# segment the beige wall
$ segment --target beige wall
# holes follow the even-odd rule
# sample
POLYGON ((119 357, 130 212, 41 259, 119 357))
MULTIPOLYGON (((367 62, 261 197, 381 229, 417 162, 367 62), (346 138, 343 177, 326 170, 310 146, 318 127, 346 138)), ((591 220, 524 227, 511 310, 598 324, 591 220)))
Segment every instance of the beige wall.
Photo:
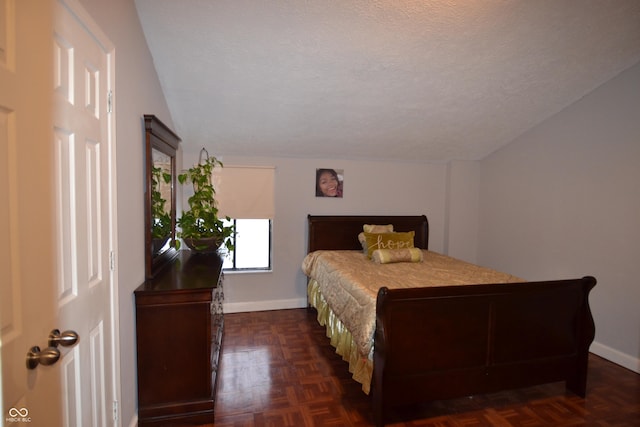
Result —
POLYGON ((479 185, 480 161, 452 161, 447 166, 447 197, 445 201, 445 235, 443 252, 450 256, 477 264, 478 234, 479 185))
POLYGON ((115 46, 115 61, 116 75, 115 100, 117 167, 118 243, 116 258, 119 301, 121 390, 120 417, 125 427, 136 420, 137 406, 135 348, 135 333, 133 291, 144 279, 143 192, 143 114, 151 113, 156 115, 170 127, 172 122, 138 18, 133 0, 81 0, 81 3, 115 46))
MULTIPOLYGON (((307 215, 390 214, 427 215, 430 223, 430 248, 442 252, 444 247, 445 201, 447 191, 446 174, 447 168, 446 164, 432 164, 330 159, 261 158, 229 156, 216 152, 215 145, 206 147, 209 153, 218 157, 227 165, 264 165, 275 166, 275 217, 273 221, 273 273, 252 273, 226 274, 225 279, 225 309, 229 312, 298 307, 306 306, 306 280, 300 267, 306 251, 307 240, 306 221, 307 215), (326 167, 344 170, 345 182, 344 197, 340 199, 326 198, 316 198, 314 192, 315 169, 326 167)), ((198 153, 184 151, 185 167, 196 162, 198 153)))
POLYGON ((637 267, 640 260, 640 65, 639 63, 487 158, 481 162, 479 238, 479 262, 532 280, 577 277, 593 274, 599 281, 590 298, 596 325, 596 336, 592 351, 636 371, 640 371, 640 284, 637 267))

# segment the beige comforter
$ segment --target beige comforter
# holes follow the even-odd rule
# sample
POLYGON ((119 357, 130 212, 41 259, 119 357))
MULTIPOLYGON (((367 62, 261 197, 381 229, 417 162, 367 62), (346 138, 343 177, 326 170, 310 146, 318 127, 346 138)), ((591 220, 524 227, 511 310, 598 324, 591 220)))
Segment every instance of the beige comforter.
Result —
POLYGON ((423 250, 424 262, 412 263, 377 264, 370 260, 361 251, 328 251, 322 250, 309 253, 303 261, 302 268, 305 274, 318 282, 321 294, 337 317, 351 333, 358 350, 363 357, 368 357, 372 349, 375 326, 375 314, 377 293, 380 287, 400 288, 435 286, 517 282, 523 281, 514 276, 468 263, 430 251, 423 250))

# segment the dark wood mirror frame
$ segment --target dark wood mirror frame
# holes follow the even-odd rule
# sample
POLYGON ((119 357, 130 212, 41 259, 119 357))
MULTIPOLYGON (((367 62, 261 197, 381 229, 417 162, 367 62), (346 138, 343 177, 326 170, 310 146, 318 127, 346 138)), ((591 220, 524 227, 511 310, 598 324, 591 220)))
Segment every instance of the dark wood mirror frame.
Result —
POLYGON ((145 139, 145 246, 145 279, 151 279, 170 261, 178 254, 175 248, 176 218, 176 155, 181 139, 154 115, 144 115, 145 139), (169 212, 171 224, 171 231, 166 244, 162 244, 158 250, 154 249, 154 241, 152 231, 154 222, 152 206, 154 151, 161 153, 170 159, 169 169, 171 176, 169 185, 170 189, 169 212))

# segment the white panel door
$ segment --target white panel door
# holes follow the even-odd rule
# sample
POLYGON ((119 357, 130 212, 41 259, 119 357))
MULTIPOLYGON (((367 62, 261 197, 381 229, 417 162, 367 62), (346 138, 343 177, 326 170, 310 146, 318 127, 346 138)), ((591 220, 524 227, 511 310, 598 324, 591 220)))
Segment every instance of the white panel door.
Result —
POLYGON ((56 234, 57 248, 58 284, 55 297, 58 306, 60 330, 75 330, 82 339, 65 354, 61 361, 63 388, 67 390, 63 397, 63 419, 66 426, 104 426, 112 423, 112 405, 114 393, 112 349, 113 335, 111 314, 112 288, 110 225, 110 162, 113 144, 108 108, 111 72, 111 52, 105 45, 106 39, 76 4, 67 5, 56 3, 54 26, 54 118, 54 191, 57 213, 56 234))
POLYGON ((114 318, 115 287, 110 259, 114 237, 112 171, 113 147, 111 118, 107 111, 107 96, 113 81, 112 50, 108 41, 75 0, 0 0, 8 30, 8 60, 2 75, 0 105, 0 166, 7 166, 0 178, 9 183, 2 196, 8 207, 0 212, 1 229, 11 242, 2 254, 2 299, 0 316, 2 320, 3 414, 5 423, 27 421, 34 426, 101 426, 119 424, 112 418, 115 399, 116 357, 114 318), (47 334, 54 328, 76 331, 81 339, 71 347, 59 346, 60 357, 57 363, 28 370, 25 361, 26 351, 32 346, 47 347, 47 334))

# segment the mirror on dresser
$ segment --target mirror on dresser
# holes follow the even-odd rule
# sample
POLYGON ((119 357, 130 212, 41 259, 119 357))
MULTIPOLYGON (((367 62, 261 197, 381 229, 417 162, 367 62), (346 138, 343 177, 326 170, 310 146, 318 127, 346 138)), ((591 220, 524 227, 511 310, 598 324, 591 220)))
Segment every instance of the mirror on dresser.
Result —
POLYGON ((176 255, 175 242, 176 216, 176 155, 181 139, 154 115, 144 115, 145 142, 145 277, 150 280, 176 255))

